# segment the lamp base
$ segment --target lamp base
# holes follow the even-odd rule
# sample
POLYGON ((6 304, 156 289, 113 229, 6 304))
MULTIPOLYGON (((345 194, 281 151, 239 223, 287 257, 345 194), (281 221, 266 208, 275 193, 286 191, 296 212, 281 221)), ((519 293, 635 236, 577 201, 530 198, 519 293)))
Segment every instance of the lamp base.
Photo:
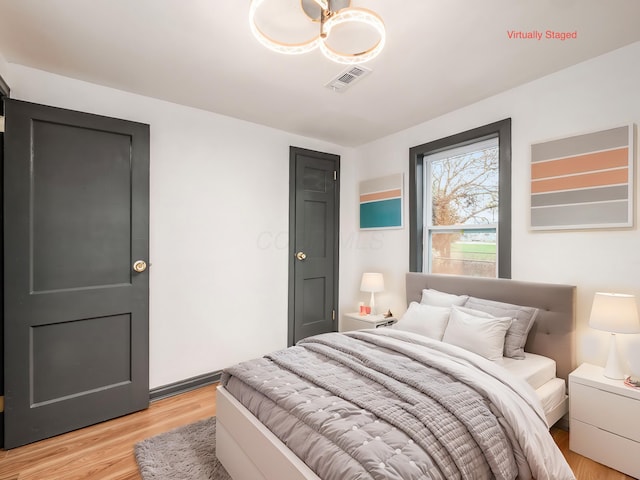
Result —
POLYGON ((617 346, 616 337, 615 333, 611 333, 609 351, 607 363, 605 367, 603 372, 604 376, 611 379, 620 380, 624 379, 624 374, 618 353, 617 346))
POLYGON ((370 298, 370 315, 376 315, 375 302, 374 293, 372 290, 370 298))

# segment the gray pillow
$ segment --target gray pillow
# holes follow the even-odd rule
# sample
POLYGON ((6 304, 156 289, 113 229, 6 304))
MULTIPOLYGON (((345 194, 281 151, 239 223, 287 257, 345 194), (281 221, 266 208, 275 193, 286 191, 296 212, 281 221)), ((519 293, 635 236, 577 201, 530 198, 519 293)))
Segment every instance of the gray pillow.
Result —
POLYGON ((514 319, 506 334, 504 348, 504 356, 516 359, 524 359, 524 348, 528 334, 532 327, 539 310, 533 307, 515 305, 506 303, 473 297, 470 296, 464 306, 465 307, 485 312, 497 317, 510 317, 514 319))

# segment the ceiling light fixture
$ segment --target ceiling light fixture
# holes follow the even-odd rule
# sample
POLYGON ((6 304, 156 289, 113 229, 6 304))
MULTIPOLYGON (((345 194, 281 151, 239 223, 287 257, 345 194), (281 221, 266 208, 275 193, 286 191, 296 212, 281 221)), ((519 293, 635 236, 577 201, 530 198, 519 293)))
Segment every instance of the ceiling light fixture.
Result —
POLYGON ((256 19, 258 10, 267 0, 251 0, 249 15, 250 27, 253 34, 262 45, 276 52, 286 54, 304 54, 319 47, 321 51, 326 57, 335 62, 345 64, 357 64, 366 62, 376 57, 384 47, 386 38, 385 27, 381 18, 373 11, 361 8, 351 7, 351 0, 300 0, 300 5, 308 21, 319 23, 319 34, 305 40, 288 43, 274 39, 258 26, 256 19), (348 52, 329 45, 328 41, 332 31, 341 25, 348 26, 364 26, 375 31, 379 39, 371 46, 363 50, 348 52))

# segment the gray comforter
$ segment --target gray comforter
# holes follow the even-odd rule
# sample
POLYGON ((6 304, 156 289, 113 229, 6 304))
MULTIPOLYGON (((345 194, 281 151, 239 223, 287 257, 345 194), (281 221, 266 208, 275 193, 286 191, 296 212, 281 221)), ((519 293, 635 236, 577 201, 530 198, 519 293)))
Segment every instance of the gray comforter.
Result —
POLYGON ((403 332, 381 329, 343 334, 333 333, 304 339, 296 346, 225 369, 222 384, 324 480, 367 479, 515 479, 538 478, 569 479, 574 478, 548 433, 543 414, 526 384, 504 376, 499 367, 464 350, 403 332))

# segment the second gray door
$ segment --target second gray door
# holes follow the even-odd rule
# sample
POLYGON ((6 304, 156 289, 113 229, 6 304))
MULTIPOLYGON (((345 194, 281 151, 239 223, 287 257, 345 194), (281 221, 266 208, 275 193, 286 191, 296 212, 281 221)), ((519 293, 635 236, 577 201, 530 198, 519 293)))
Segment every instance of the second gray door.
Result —
POLYGON ((293 344, 304 337, 337 330, 339 227, 339 156, 292 147, 290 151, 290 232, 289 345, 293 344))

